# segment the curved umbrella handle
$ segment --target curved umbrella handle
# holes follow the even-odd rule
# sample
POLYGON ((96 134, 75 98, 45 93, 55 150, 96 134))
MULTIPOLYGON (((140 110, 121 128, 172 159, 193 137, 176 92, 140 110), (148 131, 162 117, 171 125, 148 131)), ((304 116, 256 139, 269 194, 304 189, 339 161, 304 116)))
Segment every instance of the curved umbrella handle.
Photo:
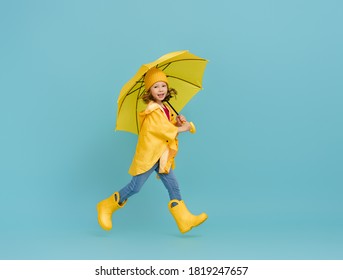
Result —
MULTIPOLYGON (((190 133, 194 134, 196 131, 196 130, 195 126, 193 122, 189 122, 190 126, 191 126, 190 133)), ((168 105, 172 108, 177 115, 179 115, 179 114, 169 102, 170 101, 167 101, 168 105)))
POLYGON ((190 133, 194 134, 196 132, 196 128, 193 122, 189 122, 190 126, 191 126, 190 133))

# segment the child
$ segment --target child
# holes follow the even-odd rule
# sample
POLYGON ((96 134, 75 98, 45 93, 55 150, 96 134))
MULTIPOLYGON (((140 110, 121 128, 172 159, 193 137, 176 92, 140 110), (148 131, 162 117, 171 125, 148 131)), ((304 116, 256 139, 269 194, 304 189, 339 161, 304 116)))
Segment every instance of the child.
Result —
POLYGON ((133 176, 129 184, 106 199, 97 204, 98 217, 98 221, 101 227, 105 230, 110 230, 112 227, 112 214, 117 210, 124 207, 129 197, 139 192, 141 188, 153 171, 157 172, 168 192, 170 200, 168 206, 171 213, 175 220, 180 231, 184 233, 199 225, 207 219, 207 214, 203 213, 197 216, 190 213, 181 197, 179 186, 173 171, 174 159, 177 153, 178 147, 177 134, 189 131, 191 127, 184 116, 179 115, 175 118, 173 112, 169 106, 164 102, 169 100, 172 96, 176 95, 176 90, 168 88, 168 81, 164 72, 156 68, 151 68, 146 74, 144 80, 146 93, 143 97, 143 101, 148 104, 145 110, 140 113, 140 130, 135 154, 131 166, 128 173, 133 176))

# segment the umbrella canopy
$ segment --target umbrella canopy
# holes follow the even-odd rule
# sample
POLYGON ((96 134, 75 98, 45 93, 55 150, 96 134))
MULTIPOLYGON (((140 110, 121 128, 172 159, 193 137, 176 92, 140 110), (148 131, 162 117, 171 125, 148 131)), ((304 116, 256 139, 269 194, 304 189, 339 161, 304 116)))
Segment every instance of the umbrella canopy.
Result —
POLYGON ((139 113, 145 109, 147 105, 143 101, 141 97, 145 92, 144 81, 144 77, 147 71, 154 67, 161 69, 167 75, 169 87, 177 90, 177 96, 170 99, 169 102, 176 111, 180 111, 202 87, 202 79, 206 65, 208 61, 193 54, 188 51, 179 51, 175 52, 169 53, 150 63, 142 65, 136 74, 122 88, 117 101, 117 109, 116 130, 121 130, 130 132, 135 134, 139 134, 139 113))

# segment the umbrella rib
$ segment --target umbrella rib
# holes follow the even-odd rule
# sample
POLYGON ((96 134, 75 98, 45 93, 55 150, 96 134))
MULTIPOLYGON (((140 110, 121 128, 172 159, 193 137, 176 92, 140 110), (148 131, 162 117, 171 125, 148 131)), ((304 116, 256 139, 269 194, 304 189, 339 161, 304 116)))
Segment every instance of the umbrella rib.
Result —
POLYGON ((139 86, 139 87, 134 90, 133 91, 131 87, 131 90, 126 94, 127 96, 132 94, 136 92, 136 91, 140 91, 140 90, 143 86, 143 82, 141 81, 137 81, 135 85, 138 83, 142 84, 139 86))
MULTIPOLYGON (((144 89, 143 86, 142 85, 143 82, 141 81, 137 81, 141 83, 140 87, 131 92, 130 92, 124 96, 124 98, 120 105, 119 109, 118 107, 117 115, 118 115, 125 100, 127 96, 132 94, 134 92, 138 90, 139 91, 141 90, 143 88, 143 89, 142 93, 143 91, 144 93, 144 89)), ((138 99, 139 99, 141 95, 140 91, 138 94, 137 96, 136 103, 136 112, 137 112, 138 103, 138 99)), ((137 132, 139 132, 138 120, 137 113, 136 113, 136 120, 137 132)))
POLYGON ((168 78, 173 78, 184 82, 192 85, 200 89, 202 88, 202 87, 187 80, 174 76, 167 75, 168 78))
MULTIPOLYGON (((134 86, 133 86, 129 92, 125 95, 123 100, 122 102, 123 104, 127 96, 131 95, 132 94, 138 90, 139 92, 143 87, 143 83, 142 81, 138 81, 137 83, 141 83, 142 84, 138 87, 140 88, 134 89, 136 90, 131 91, 134 86)), ((141 93, 139 93, 138 96, 141 96, 141 93)), ((144 89, 143 90, 144 92, 144 89)))
MULTIPOLYGON (((201 59, 203 58, 198 59, 194 58, 192 59, 182 59, 176 60, 163 64, 157 64, 156 66, 157 68, 161 68, 162 70, 163 71, 171 65, 171 64, 176 63, 182 61, 208 61, 205 59, 201 59)), ((169 77, 177 79, 192 85, 200 89, 202 88, 202 87, 188 81, 189 80, 182 79, 178 77, 169 75, 167 75, 168 79, 169 77)))
POLYGON ((128 92, 127 95, 129 95, 137 91, 138 89, 139 91, 142 87, 144 82, 142 77, 141 79, 136 82, 131 88, 128 92), (139 88, 138 88, 134 90, 132 90, 139 82, 140 84, 139 88))
POLYGON ((163 71, 172 63, 170 62, 168 63, 163 65, 162 63, 162 66, 166 66, 162 69, 161 68, 163 68, 161 66, 157 64, 156 67, 157 68, 161 69, 162 71, 163 71))
POLYGON ((143 89, 142 93, 143 91, 144 93, 144 90, 142 84, 141 85, 138 89, 139 91, 137 95, 136 102, 136 125, 138 135, 139 133, 139 126, 138 122, 139 123, 137 111, 138 109, 138 103, 140 96, 141 98, 141 94, 140 90, 143 89))

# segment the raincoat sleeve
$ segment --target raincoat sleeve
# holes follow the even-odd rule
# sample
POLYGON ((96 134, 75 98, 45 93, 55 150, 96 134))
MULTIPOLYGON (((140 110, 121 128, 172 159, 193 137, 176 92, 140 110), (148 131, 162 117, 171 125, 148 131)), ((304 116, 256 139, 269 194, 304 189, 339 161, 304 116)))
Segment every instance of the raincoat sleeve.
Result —
POLYGON ((148 104, 148 109, 140 114, 140 122, 141 132, 144 133, 148 132, 158 138, 163 139, 169 142, 174 140, 177 136, 178 132, 178 128, 176 125, 176 119, 172 113, 170 122, 166 117, 160 108, 156 103, 148 104))
POLYGON ((168 142, 172 142, 177 136, 178 132, 178 128, 173 124, 164 118, 164 116, 160 114, 156 114, 157 115, 155 116, 155 112, 150 116, 149 117, 149 121, 148 119, 149 124, 147 128, 147 132, 155 137, 165 141, 168 142))

